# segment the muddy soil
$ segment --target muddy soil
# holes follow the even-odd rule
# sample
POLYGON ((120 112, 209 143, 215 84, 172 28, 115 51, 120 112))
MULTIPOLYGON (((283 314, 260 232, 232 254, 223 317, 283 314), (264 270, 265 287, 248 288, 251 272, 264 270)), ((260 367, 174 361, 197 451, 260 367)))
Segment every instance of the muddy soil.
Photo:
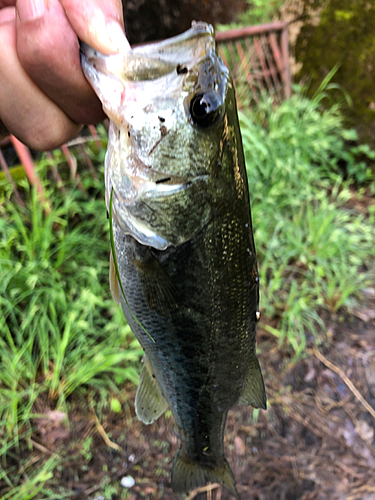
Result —
MULTIPOLYGON (((260 326, 258 348, 269 400, 269 410, 252 413, 252 408, 236 407, 229 413, 225 436, 226 454, 235 476, 241 500, 375 500, 375 451, 374 442, 375 420, 375 289, 369 289, 367 304, 354 315, 345 317, 333 316, 325 318, 326 330, 316 344, 310 341, 302 359, 297 360, 260 326)), ((62 498, 63 490, 72 494, 71 498, 101 500, 105 498, 120 499, 124 488, 120 483, 123 478, 130 475, 135 484, 128 488, 128 499, 180 499, 170 489, 170 471, 178 442, 177 430, 170 415, 164 416, 150 426, 143 425, 135 418, 133 405, 135 390, 133 385, 124 388, 122 400, 125 410, 121 414, 102 409, 100 400, 94 401, 82 411, 82 398, 76 395, 69 402, 70 429, 56 419, 39 420, 32 442, 33 449, 29 454, 29 460, 39 463, 55 453, 61 460, 50 485, 56 490, 56 499, 62 498)), ((214 485, 212 490, 192 493, 188 499, 228 500, 232 498, 228 492, 214 485)))

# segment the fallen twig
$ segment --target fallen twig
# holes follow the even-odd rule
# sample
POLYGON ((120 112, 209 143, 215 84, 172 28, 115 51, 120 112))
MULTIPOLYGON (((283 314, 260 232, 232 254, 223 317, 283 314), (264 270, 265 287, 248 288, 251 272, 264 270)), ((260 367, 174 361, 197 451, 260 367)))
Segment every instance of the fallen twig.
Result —
POLYGON ((220 488, 220 484, 216 483, 212 483, 205 486, 197 488, 191 492, 187 498, 187 500, 193 500, 197 495, 205 492, 207 493, 207 497, 208 499, 212 499, 212 491, 218 488, 220 488))
POLYGON ((96 426, 98 431, 107 445, 108 446, 118 451, 123 452, 123 449, 118 445, 110 440, 99 420, 94 410, 92 408, 92 412, 96 422, 96 426))
POLYGON ((375 411, 372 407, 363 397, 358 390, 344 372, 339 367, 335 365, 324 357, 320 352, 315 345, 312 350, 313 354, 326 366, 333 371, 339 375, 345 383, 355 396, 375 420, 375 411))
POLYGON ((42 452, 60 460, 62 458, 54 452, 51 451, 47 448, 36 441, 30 438, 29 441, 33 446, 35 448, 42 452))
POLYGON ((375 487, 373 486, 367 485, 363 485, 363 486, 356 488, 355 488, 353 492, 354 494, 347 498, 347 500, 355 500, 361 495, 364 493, 374 493, 375 491, 375 487))

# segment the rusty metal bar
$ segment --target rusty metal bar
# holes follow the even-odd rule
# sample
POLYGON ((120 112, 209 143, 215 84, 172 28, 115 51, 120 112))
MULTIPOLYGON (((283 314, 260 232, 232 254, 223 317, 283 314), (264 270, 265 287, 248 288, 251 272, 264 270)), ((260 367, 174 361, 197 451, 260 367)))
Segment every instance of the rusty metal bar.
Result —
POLYGON ((43 185, 35 169, 35 166, 29 149, 15 137, 12 134, 10 137, 13 146, 21 162, 25 169, 26 174, 30 182, 37 190, 39 197, 41 201, 44 205, 44 210, 48 216, 51 210, 51 204, 50 200, 46 197, 43 185))
POLYGON ((89 130, 95 141, 95 142, 99 149, 103 148, 99 138, 98 134, 94 125, 88 125, 89 130))
POLYGON ((266 81, 268 88, 271 93, 272 89, 272 83, 269 76, 271 74, 266 66, 266 64, 265 60, 263 56, 263 52, 259 42, 258 38, 254 37, 253 41, 256 52, 261 65, 263 75, 266 81))
MULTIPOLYGON (((253 93, 253 96, 257 103, 259 102, 258 91, 258 90, 255 83, 254 76, 251 71, 251 69, 250 68, 248 72, 247 70, 247 66, 246 57, 242 47, 240 41, 236 40, 238 41, 234 42, 237 49, 237 51, 241 61, 241 66, 244 72, 244 73, 253 93)), ((259 84, 260 90, 263 90, 262 83, 261 85, 261 80, 258 80, 257 82, 258 86, 259 84)))
POLYGON ((221 50, 220 53, 220 55, 224 63, 227 67, 229 70, 229 63, 227 59, 223 50, 221 50))
POLYGON ((287 22, 278 21, 280 22, 269 23, 261 25, 252 26, 238 29, 221 32, 216 32, 215 38, 218 43, 236 39, 259 35, 274 31, 281 31, 287 27, 287 22))
MULTIPOLYGON (((271 33, 269 37, 270 46, 273 54, 273 57, 276 63, 277 69, 280 75, 281 80, 285 87, 284 76, 284 71, 285 69, 284 64, 285 62, 278 44, 274 33, 271 33)), ((284 91, 284 96, 285 94, 285 89, 284 91)))
POLYGON ((72 180, 76 180, 77 176, 77 161, 75 157, 73 157, 68 148, 67 144, 63 144, 65 145, 61 146, 62 151, 64 154, 70 169, 71 177, 72 180))
MULTIPOLYGON (((275 103, 280 102, 291 95, 291 80, 289 64, 288 31, 288 26, 286 22, 277 22, 216 33, 219 52, 228 56, 225 61, 232 74, 236 87, 240 90, 242 77, 246 78, 255 99, 258 104, 258 92, 266 88, 274 95, 275 103), (250 42, 254 51, 250 57, 246 56, 250 42), (246 46, 246 53, 242 47, 246 46)), ((236 91, 240 99, 240 92, 236 91)))
POLYGON ((260 39, 261 45, 266 58, 267 63, 274 85, 272 90, 276 93, 280 103, 282 100, 282 95, 280 91, 280 84, 278 78, 277 68, 274 64, 274 59, 269 49, 268 39, 263 35, 260 39))
POLYGON ((235 73, 236 66, 235 61, 236 63, 237 56, 235 52, 235 47, 234 42, 231 42, 227 44, 228 53, 229 53, 231 60, 232 65, 231 63, 232 69, 230 66, 228 67, 232 73, 235 73))
POLYGON ((67 145, 65 143, 61 148, 64 154, 69 166, 71 174, 71 178, 72 180, 76 180, 79 187, 83 192, 87 192, 86 191, 81 181, 81 179, 77 171, 77 160, 74 155, 72 155, 67 145))
POLYGON ((291 96, 291 74, 290 69, 289 52, 288 25, 286 24, 281 33, 281 40, 280 42, 281 46, 281 50, 284 63, 284 67, 283 78, 285 89, 285 97, 288 98, 291 96))
MULTIPOLYGON (((246 74, 247 72, 251 72, 253 68, 251 59, 253 54, 245 53, 245 52, 240 42, 241 41, 236 41, 235 43, 241 62, 241 67, 245 73, 246 74)), ((248 48, 245 43, 246 51, 248 51, 248 48)))
POLYGON ((82 143, 81 145, 79 145, 80 150, 90 171, 93 178, 97 180, 98 178, 94 167, 90 157, 89 156, 84 147, 82 143))
MULTIPOLYGON (((242 66, 244 70, 246 75, 251 75, 252 78, 254 82, 254 86, 256 85, 258 86, 260 91, 262 92, 264 89, 264 87, 262 83, 262 78, 256 78, 256 71, 254 67, 252 71, 251 70, 248 72, 246 71, 246 67, 242 66)), ((245 57, 241 47, 242 54, 241 58, 242 61, 242 56, 245 57)), ((236 45, 240 43, 238 42, 236 42, 236 45)))

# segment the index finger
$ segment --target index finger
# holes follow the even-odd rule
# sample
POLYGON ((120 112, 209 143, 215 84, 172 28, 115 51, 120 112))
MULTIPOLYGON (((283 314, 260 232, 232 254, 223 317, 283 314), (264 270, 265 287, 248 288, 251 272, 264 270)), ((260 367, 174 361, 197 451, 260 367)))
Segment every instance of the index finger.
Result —
POLYGON ((127 40, 124 32, 123 11, 121 0, 60 0, 69 21, 78 38, 93 48, 104 54, 111 54, 129 50, 130 46, 127 40))

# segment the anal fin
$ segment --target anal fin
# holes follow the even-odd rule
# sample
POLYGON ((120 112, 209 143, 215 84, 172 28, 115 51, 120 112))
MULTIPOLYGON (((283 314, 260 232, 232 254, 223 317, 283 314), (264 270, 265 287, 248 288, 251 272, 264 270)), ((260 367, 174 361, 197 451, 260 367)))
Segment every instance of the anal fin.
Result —
POLYGON ((151 366, 145 354, 144 359, 144 365, 140 376, 140 380, 135 399, 135 406, 137 417, 144 423, 148 425, 152 423, 160 417, 168 407, 168 404, 163 395, 151 367, 151 366))
POLYGON ((261 370, 259 363, 258 358, 254 355, 250 368, 249 372, 247 376, 242 394, 239 399, 238 402, 239 405, 250 405, 256 408, 267 409, 267 399, 262 375, 261 370))

